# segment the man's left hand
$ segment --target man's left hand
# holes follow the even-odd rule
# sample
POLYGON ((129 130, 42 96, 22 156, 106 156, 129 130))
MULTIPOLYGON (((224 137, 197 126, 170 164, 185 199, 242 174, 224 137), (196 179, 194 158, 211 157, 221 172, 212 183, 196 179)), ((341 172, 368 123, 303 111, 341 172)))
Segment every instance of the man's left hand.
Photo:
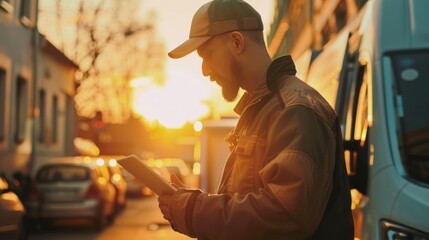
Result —
POLYGON ((162 194, 158 197, 159 207, 163 215, 164 219, 168 220, 175 231, 185 234, 191 237, 195 237, 195 233, 192 224, 192 215, 195 203, 198 196, 203 193, 197 189, 191 189, 186 186, 179 180, 175 174, 172 174, 171 177, 172 184, 178 189, 175 193, 171 194, 162 194))

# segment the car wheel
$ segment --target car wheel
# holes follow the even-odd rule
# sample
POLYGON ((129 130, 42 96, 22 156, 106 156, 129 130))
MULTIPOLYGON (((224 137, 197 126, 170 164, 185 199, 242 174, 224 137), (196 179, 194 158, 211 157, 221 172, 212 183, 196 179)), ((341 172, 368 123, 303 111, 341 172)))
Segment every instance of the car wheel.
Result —
POLYGON ((22 221, 23 221, 23 225, 26 232, 29 233, 33 233, 37 232, 38 225, 36 219, 25 216, 22 221))
POLYGON ((110 214, 107 218, 108 224, 112 224, 116 218, 116 214, 112 214, 114 213, 110 214))
POLYGON ((52 224, 53 226, 52 220, 44 219, 40 221, 40 228, 43 230, 51 230, 52 228, 52 224))
POLYGON ((102 214, 98 214, 96 218, 95 219, 95 226, 97 230, 102 230, 107 225, 107 221, 106 217, 102 214))
POLYGON ((100 202, 98 206, 97 214, 95 218, 94 217, 95 226, 97 230, 102 230, 107 224, 107 218, 104 214, 104 202, 100 202))
POLYGON ((18 239, 21 240, 27 240, 29 236, 29 229, 26 228, 29 228, 25 225, 27 225, 24 219, 23 218, 20 224, 19 231, 19 235, 18 239))
POLYGON ((121 209, 119 201, 119 197, 118 192, 117 192, 114 203, 113 210, 113 214, 111 214, 117 216, 119 213, 121 209))

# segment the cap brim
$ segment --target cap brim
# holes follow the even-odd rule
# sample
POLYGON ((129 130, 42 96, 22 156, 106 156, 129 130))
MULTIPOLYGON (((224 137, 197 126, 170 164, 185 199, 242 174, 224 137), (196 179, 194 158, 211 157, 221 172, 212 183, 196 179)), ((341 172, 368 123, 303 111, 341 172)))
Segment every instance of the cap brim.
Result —
POLYGON ((205 37, 197 37, 191 38, 186 41, 182 44, 177 47, 173 50, 168 53, 169 57, 175 59, 183 57, 187 55, 195 50, 211 38, 211 36, 207 36, 205 37))

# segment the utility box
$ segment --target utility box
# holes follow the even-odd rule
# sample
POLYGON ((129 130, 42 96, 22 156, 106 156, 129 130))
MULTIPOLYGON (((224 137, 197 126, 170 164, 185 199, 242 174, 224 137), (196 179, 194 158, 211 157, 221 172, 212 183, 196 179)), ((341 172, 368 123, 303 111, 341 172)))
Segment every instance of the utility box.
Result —
POLYGON ((201 143, 201 180, 200 184, 202 189, 210 193, 216 193, 222 174, 226 160, 230 152, 228 143, 224 139, 227 134, 234 128, 239 118, 227 118, 229 119, 211 120, 204 121, 200 139, 201 143))

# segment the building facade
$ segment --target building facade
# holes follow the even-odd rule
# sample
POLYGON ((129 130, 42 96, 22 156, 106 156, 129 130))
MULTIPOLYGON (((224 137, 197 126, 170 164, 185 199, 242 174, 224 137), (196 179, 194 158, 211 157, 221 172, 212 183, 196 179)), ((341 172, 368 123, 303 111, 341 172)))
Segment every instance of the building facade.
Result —
POLYGON ((32 149, 32 123, 34 115, 34 108, 32 99, 34 86, 35 50, 35 42, 36 10, 37 1, 1 0, 0 3, 0 169, 6 172, 23 168, 29 163, 32 149))
POLYGON ((74 72, 78 66, 70 61, 64 54, 37 32, 37 0, 0 0, 0 171, 9 174, 15 171, 21 171, 26 172, 30 169, 33 162, 46 156, 65 155, 72 153, 72 139, 74 108, 73 98, 74 94, 74 72))
POLYGON ((272 57, 277 57, 282 55, 289 54, 296 60, 309 49, 317 51, 322 49, 323 46, 331 39, 350 21, 357 15, 357 13, 367 0, 296 0, 292 1, 288 0, 276 0, 276 5, 274 19, 271 28, 272 29, 268 37, 268 43, 269 51, 272 57))
POLYGON ((74 106, 75 86, 75 72, 79 67, 68 58, 50 42, 43 36, 39 34, 39 52, 37 62, 37 87, 35 92, 37 109, 38 113, 35 118, 34 153, 34 161, 42 161, 54 157, 74 155, 73 141, 75 133, 76 115, 74 106))

